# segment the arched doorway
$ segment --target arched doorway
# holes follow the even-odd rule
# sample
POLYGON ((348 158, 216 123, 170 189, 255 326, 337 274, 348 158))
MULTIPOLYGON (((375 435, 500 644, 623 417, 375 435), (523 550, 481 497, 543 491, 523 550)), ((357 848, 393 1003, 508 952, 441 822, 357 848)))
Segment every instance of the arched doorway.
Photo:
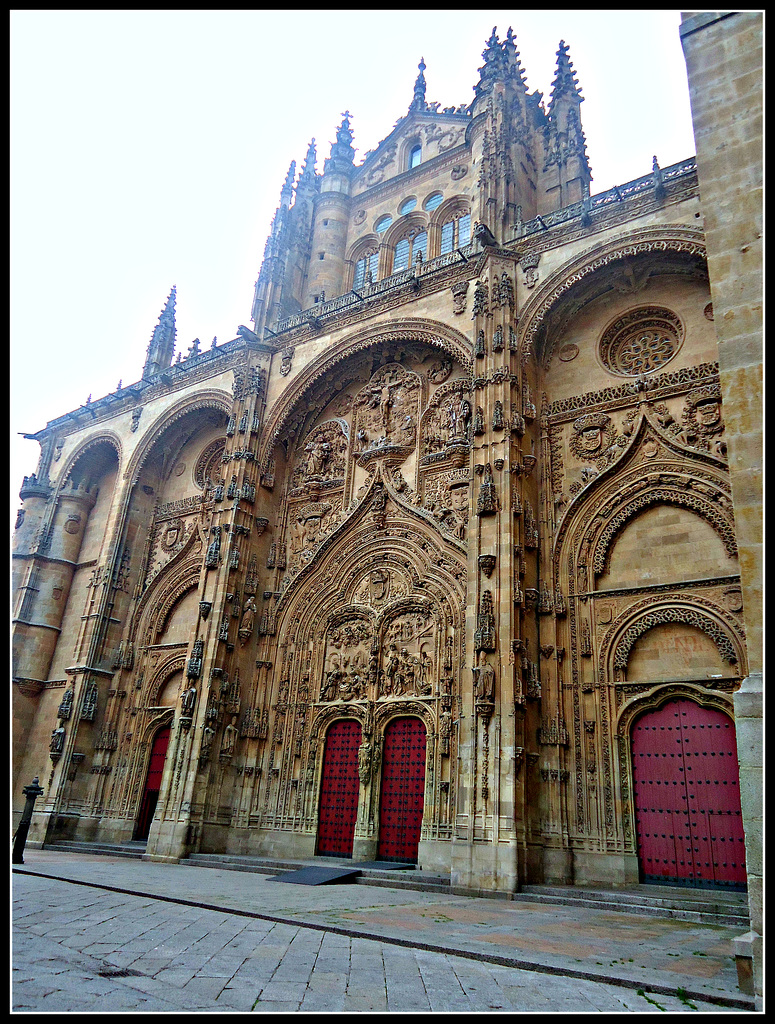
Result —
POLYGON ((421 720, 412 716, 392 720, 385 731, 382 764, 379 825, 378 859, 416 863, 424 803, 426 744, 426 730, 421 720))
POLYGON ((739 790, 737 747, 733 720, 720 710, 703 707, 689 698, 679 698, 643 714, 634 723, 632 733, 633 780, 639 863, 642 882, 665 884, 744 889, 746 884, 745 849, 739 790))
POLYGON ((147 840, 158 800, 165 760, 170 737, 170 726, 165 726, 156 733, 153 741, 147 776, 142 798, 134 836, 135 840, 147 840))
POLYGON ((319 808, 317 847, 317 854, 323 856, 351 857, 352 853, 359 792, 358 751, 361 741, 361 726, 356 720, 342 720, 333 723, 327 731, 324 751, 319 808))

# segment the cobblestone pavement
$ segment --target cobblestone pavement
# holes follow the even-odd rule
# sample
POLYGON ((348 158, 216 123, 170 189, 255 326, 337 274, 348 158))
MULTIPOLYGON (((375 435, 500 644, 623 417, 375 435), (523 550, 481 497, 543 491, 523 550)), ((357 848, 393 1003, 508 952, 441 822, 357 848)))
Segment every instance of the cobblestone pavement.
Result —
MULTIPOLYGON (((624 976, 618 956, 611 965, 597 964, 600 980, 579 977, 579 957, 567 957, 566 969, 557 968, 558 924, 576 953, 580 944, 601 941, 584 933, 601 927, 566 907, 540 908, 539 914, 553 917, 552 962, 529 969, 482 961, 483 954, 517 962, 513 940, 524 920, 528 937, 541 928, 535 905, 357 885, 309 886, 279 884, 267 876, 100 857, 27 851, 24 866, 13 874, 13 1011, 97 1011, 416 1012, 731 1012, 736 1007, 715 1002, 740 996, 735 987, 718 985, 719 973, 705 962, 689 984, 684 974, 653 969, 650 983, 611 984, 624 976), (487 913, 511 915, 508 932, 503 919, 487 921, 487 913), (459 953, 443 950, 451 936, 459 953)), ((681 939, 690 931, 696 963, 719 958, 723 928, 673 922, 681 939)), ((653 934, 655 918, 638 918, 640 928, 653 934)), ((647 964, 654 949, 645 949, 642 962, 647 964)))

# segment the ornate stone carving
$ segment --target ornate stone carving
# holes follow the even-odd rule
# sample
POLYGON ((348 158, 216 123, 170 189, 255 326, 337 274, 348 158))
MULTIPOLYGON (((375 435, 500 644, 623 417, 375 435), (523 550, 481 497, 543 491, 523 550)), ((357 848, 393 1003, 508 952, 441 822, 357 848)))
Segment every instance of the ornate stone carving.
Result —
POLYGON ((457 282, 452 285, 451 289, 453 296, 454 307, 453 312, 458 315, 465 312, 466 304, 466 297, 469 285, 469 281, 465 281, 457 282))
POLYGON ((421 382, 417 374, 407 371, 399 364, 387 364, 375 373, 367 386, 359 392, 353 403, 354 413, 353 427, 360 446, 359 462, 364 465, 375 458, 396 457, 402 461, 414 447, 416 442, 421 382))
POLYGON ((709 384, 692 392, 686 399, 682 417, 682 426, 685 439, 688 444, 705 451, 710 451, 721 457, 726 457, 726 443, 720 436, 725 431, 721 407, 721 390, 719 384, 709 384))
POLYGON ((672 359, 681 347, 684 335, 684 327, 679 317, 672 310, 655 306, 646 306, 631 310, 619 317, 603 333, 599 346, 600 358, 607 369, 616 374, 630 376, 653 372, 672 359))

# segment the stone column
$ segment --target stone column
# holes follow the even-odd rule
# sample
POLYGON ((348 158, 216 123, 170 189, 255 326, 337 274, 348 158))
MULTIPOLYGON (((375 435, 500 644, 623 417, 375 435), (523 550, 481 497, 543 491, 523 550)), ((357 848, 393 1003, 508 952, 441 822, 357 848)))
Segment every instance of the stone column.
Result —
POLYGON ((683 12, 680 33, 686 61, 696 147, 698 177, 705 228, 713 316, 718 340, 720 376, 743 594, 749 674, 735 697, 743 822, 745 828, 751 931, 737 945, 747 947, 753 960, 753 983, 758 1005, 761 1001, 762 866, 761 833, 762 809, 762 663, 763 632, 762 377, 763 332, 762 311, 763 117, 762 12, 683 12))

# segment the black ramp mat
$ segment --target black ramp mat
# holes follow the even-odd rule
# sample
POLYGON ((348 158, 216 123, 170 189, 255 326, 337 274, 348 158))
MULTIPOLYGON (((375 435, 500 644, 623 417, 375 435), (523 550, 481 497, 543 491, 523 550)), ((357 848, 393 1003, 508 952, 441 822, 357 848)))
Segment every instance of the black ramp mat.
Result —
POLYGON ((348 882, 353 880, 360 873, 360 869, 310 866, 296 870, 285 872, 272 878, 271 880, 307 885, 317 885, 348 882))

